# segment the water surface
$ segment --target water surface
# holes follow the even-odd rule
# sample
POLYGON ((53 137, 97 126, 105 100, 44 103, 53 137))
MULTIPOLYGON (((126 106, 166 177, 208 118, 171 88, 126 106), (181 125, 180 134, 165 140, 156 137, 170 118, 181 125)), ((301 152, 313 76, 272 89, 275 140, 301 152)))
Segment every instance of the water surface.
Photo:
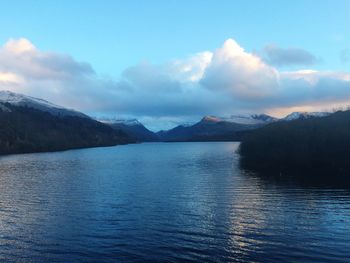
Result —
POLYGON ((215 143, 151 143, 67 151, 63 152, 15 155, 0 157, 0 261, 13 262, 215 262, 243 262, 247 261, 270 262, 350 262, 350 191, 345 188, 317 187, 306 187, 296 184, 277 183, 240 170, 238 164, 237 143, 215 143))

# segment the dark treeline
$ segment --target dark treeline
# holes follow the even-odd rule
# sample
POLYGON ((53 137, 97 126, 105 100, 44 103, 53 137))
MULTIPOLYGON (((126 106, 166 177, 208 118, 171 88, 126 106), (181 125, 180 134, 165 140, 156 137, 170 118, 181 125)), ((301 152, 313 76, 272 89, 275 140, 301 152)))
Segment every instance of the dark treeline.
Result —
POLYGON ((316 117, 302 120, 276 122, 248 133, 244 137, 239 150, 241 157, 241 163, 242 167, 262 172, 271 172, 281 174, 303 174, 300 172, 308 172, 309 175, 319 176, 325 174, 333 176, 339 175, 346 176, 350 173, 350 111, 337 112, 327 117, 317 118, 316 117))
POLYGON ((6 103, 5 106, 11 111, 0 111, 0 154, 36 152, 65 150, 67 149, 91 147, 102 146, 109 146, 131 142, 130 138, 122 132, 89 118, 73 117, 66 116, 66 117, 55 116, 49 113, 27 107, 16 107, 6 103))

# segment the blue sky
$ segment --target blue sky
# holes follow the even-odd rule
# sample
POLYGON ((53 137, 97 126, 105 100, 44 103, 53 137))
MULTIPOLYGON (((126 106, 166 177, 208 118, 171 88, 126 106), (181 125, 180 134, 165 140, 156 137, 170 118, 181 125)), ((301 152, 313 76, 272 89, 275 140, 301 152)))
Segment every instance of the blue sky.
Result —
MULTIPOLYGON (((160 84, 150 80, 146 72, 164 73, 157 80, 166 75, 161 85, 170 87, 165 96, 169 99, 166 104, 173 104, 170 110, 160 102, 158 107, 152 107, 159 102, 150 100, 144 105, 132 101, 130 110, 125 106, 112 107, 110 102, 106 102, 107 108, 101 106, 95 107, 81 105, 67 96, 73 96, 60 88, 61 83, 51 84, 58 79, 52 80, 44 93, 40 90, 33 90, 34 83, 26 82, 28 75, 21 72, 22 88, 11 88, 7 80, 6 88, 35 95, 42 94, 47 99, 94 114, 109 114, 138 117, 147 121, 155 117, 166 119, 198 118, 203 113, 222 114, 225 109, 218 111, 193 106, 191 99, 183 107, 177 100, 185 100, 176 95, 170 96, 174 85, 183 87, 184 79, 167 79, 173 72, 173 62, 182 63, 202 52, 207 51, 213 53, 222 47, 227 39, 232 39, 248 53, 259 57, 281 74, 293 71, 293 80, 300 70, 310 70, 317 71, 317 78, 329 78, 347 81, 347 76, 338 76, 349 71, 350 63, 350 1, 305 0, 301 1, 213 1, 204 0, 180 1, 83 1, 1 0, 0 21, 2 28, 0 32, 0 42, 3 46, 10 40, 26 39, 34 46, 39 57, 48 56, 61 66, 69 64, 69 69, 86 62, 96 74, 91 78, 94 82, 84 100, 92 102, 91 96, 100 96, 102 100, 97 103, 104 104, 102 93, 117 93, 114 89, 133 89, 139 101, 146 96, 142 93, 146 87, 134 87, 136 82, 141 86, 143 82, 152 83, 150 92, 157 95, 161 92, 152 88, 160 84), (176 109, 188 107, 188 111, 179 110, 180 114, 175 114, 176 109), (300 57, 301 61, 293 61, 293 57, 300 57), (56 91, 49 94, 48 88, 56 91), (158 114, 163 108, 165 114, 158 114), (132 72, 132 77, 124 72, 132 72), (142 115, 149 108, 149 112, 142 115), (104 90, 106 85, 109 91, 104 90)), ((264 101, 259 107, 251 102, 244 104, 245 97, 239 96, 234 91, 235 100, 226 103, 241 105, 240 108, 227 107, 227 112, 243 112, 264 111, 269 113, 282 114, 293 108, 306 108, 311 105, 315 108, 336 106, 348 91, 344 88, 341 94, 332 101, 318 100, 319 94, 311 94, 299 101, 285 96, 296 96, 303 97, 301 90, 296 93, 288 91, 279 99, 286 102, 285 107, 269 100, 264 101), (267 107, 270 102, 274 107, 267 107)), ((20 74, 18 69, 8 70, 9 64, 4 64, 0 69, 1 74, 20 74)), ((69 88, 84 93, 80 86, 88 81, 85 77, 84 81, 75 79, 76 86, 69 88)), ((204 98, 205 94, 196 94, 202 98, 204 103, 214 103, 212 109, 220 103, 204 98)), ((328 98, 333 96, 322 86, 319 91, 328 98)), ((206 80, 197 80, 196 87, 210 82, 206 80)), ((228 68, 238 70, 227 75, 241 71, 230 64, 222 72, 228 68)), ((115 100, 128 100, 119 93, 115 100)), ((349 83, 329 84, 344 87, 349 83)), ((237 83, 230 79, 229 83, 236 87, 237 83)), ((186 87, 196 85, 187 82, 186 87)), ((227 83, 221 79, 218 83, 227 83)), ((39 87, 43 82, 35 83, 39 87)), ((244 81, 239 79, 241 85, 244 81)))
POLYGON ((340 63, 339 52, 350 46, 350 1, 305 0, 301 1, 209 1, 205 0, 179 1, 113 1, 78 1, 10 0, 12 1, 1 1, 0 21, 2 25, 0 40, 3 44, 10 38, 26 37, 41 49, 58 51, 71 54, 77 59, 91 63, 99 73, 118 74, 126 67, 145 59, 158 63, 173 58, 180 58, 200 51, 216 49, 226 38, 233 38, 248 51, 258 49, 272 42, 283 47, 300 47, 310 51, 321 58, 323 63, 317 66, 321 68, 341 69, 345 66, 340 63))

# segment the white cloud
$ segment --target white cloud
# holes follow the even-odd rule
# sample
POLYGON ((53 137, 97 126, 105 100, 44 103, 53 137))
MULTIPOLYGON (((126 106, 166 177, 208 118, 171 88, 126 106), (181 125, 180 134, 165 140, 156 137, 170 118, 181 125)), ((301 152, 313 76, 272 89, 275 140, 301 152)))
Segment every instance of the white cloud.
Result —
POLYGON ((225 40, 223 46, 214 51, 205 51, 183 59, 175 59, 163 64, 154 64, 146 61, 127 68, 117 80, 98 76, 88 63, 79 62, 67 54, 39 50, 29 40, 23 39, 16 40, 10 39, 0 50, 0 89, 7 89, 46 99, 58 104, 91 113, 110 114, 140 118, 156 128, 161 121, 176 122, 182 119, 188 121, 206 114, 225 115, 249 112, 284 112, 290 109, 312 107, 330 107, 334 104, 350 102, 350 76, 349 72, 316 71, 312 69, 304 69, 293 71, 280 71, 256 55, 245 50, 232 39, 225 40))
POLYGON ((186 59, 178 59, 171 62, 166 65, 167 70, 177 81, 182 82, 198 82, 203 76, 207 67, 209 66, 212 61, 213 53, 209 51, 205 51, 197 54, 186 59))
POLYGON ((94 98, 102 98, 100 93, 105 91, 105 87, 98 91, 98 88, 109 82, 98 78, 89 64, 75 61, 71 56, 64 54, 53 52, 46 52, 38 50, 28 39, 21 39, 17 40, 11 39, 4 46, 0 48, 0 88, 24 93, 30 95, 44 98, 59 104, 80 109, 87 109, 93 106, 96 102, 94 98))
POLYGON ((36 50, 35 46, 28 40, 24 38, 22 38, 17 40, 15 39, 11 39, 4 45, 4 49, 12 53, 19 55, 25 53, 31 52, 35 52, 36 50))
POLYGON ((232 39, 227 39, 223 46, 215 51, 211 62, 208 66, 203 77, 200 82, 203 86, 216 91, 224 91, 229 93, 234 99, 253 100, 261 99, 266 96, 273 96, 273 95, 278 87, 279 74, 274 68, 264 63, 259 57, 247 52, 232 39))

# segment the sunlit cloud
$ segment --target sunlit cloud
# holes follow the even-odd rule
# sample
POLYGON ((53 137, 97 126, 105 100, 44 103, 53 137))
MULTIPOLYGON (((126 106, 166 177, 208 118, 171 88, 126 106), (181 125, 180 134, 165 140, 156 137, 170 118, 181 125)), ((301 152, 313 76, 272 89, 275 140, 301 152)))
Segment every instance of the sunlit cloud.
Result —
POLYGON ((11 39, 7 41, 7 42, 4 46, 4 50, 7 50, 8 52, 13 53, 19 55, 25 53, 31 52, 35 52, 36 50, 35 46, 28 40, 24 38, 19 38, 21 39, 11 39))
POLYGON ((225 91, 236 100, 238 99, 247 101, 260 99, 267 96, 273 96, 278 86, 279 75, 277 70, 263 62, 259 57, 247 52, 232 39, 229 39, 224 42, 223 46, 214 52, 212 61, 208 66, 203 77, 200 81, 201 85, 214 91, 225 91))
POLYGON ((16 85, 24 83, 23 82, 23 81, 20 77, 13 73, 9 72, 0 72, 0 85, 4 85, 8 84, 9 85, 16 84, 16 85))

